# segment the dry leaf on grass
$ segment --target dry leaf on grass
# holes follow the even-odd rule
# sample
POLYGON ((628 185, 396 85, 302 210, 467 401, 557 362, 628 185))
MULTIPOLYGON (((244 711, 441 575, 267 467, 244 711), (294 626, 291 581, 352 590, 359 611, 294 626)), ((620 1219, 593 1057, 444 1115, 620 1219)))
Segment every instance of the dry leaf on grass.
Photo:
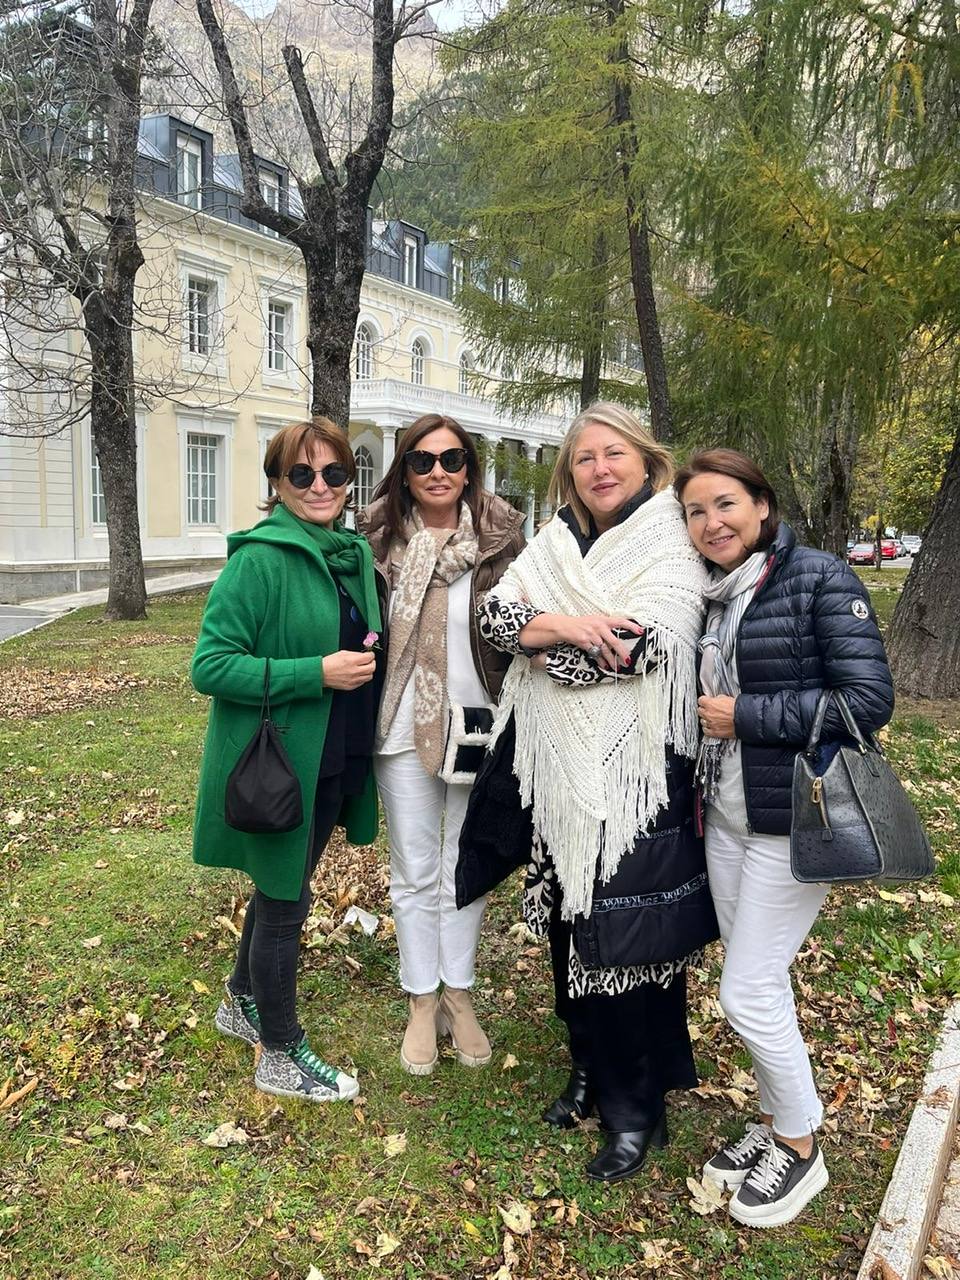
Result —
POLYGON ((306 1280, 325 1280, 325 1279, 321 1271, 311 1264, 306 1276, 306 1280))
POLYGON ((720 1185, 708 1179, 698 1180, 689 1175, 686 1180, 687 1189, 691 1192, 690 1206, 695 1212, 704 1216, 708 1216, 724 1206, 723 1190, 720 1185))
POLYGON ((519 1065, 519 1060, 511 1053, 507 1053, 504 1058, 501 1070, 506 1071, 515 1068, 519 1065))
POLYGON ((249 1141, 249 1136, 244 1129, 240 1128, 230 1121, 225 1121, 203 1139, 203 1145, 214 1148, 225 1148, 231 1145, 244 1144, 249 1141))
POLYGON ((22 1087, 12 1092, 6 1092, 0 1103, 0 1111, 7 1110, 11 1108, 30 1094, 38 1085, 39 1081, 39 1077, 33 1077, 22 1087))
POLYGON ((380 1232, 377 1236, 376 1260, 381 1260, 388 1256, 401 1246, 401 1241, 387 1232, 380 1232))
POLYGON ((81 946, 87 949, 93 949, 99 947, 102 942, 102 935, 95 935, 97 936, 90 937, 81 941, 81 946))
POLYGON ((389 1157, 393 1157, 401 1154, 405 1152, 407 1147, 407 1137, 405 1132, 386 1135, 383 1140, 383 1145, 384 1153, 389 1157))
POLYGON ((497 1209, 500 1216, 508 1230, 515 1234, 531 1234, 533 1222, 532 1215, 527 1207, 513 1198, 504 1206, 498 1205, 497 1209))

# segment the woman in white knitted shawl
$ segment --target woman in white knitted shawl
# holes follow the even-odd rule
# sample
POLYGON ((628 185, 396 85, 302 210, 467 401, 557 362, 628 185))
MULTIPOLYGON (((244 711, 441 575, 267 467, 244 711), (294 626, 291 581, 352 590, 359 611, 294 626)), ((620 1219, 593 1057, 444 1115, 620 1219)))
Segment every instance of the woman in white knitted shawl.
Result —
POLYGON ((514 767, 524 804, 532 805, 534 852, 525 894, 525 913, 532 928, 550 935, 557 1013, 569 1030, 572 1068, 567 1087, 543 1115, 550 1124, 569 1128, 597 1107, 605 1139, 585 1173, 602 1182, 628 1177, 640 1170, 649 1146, 666 1144, 665 1093, 698 1084, 686 1021, 686 966, 718 932, 705 872, 702 840, 695 830, 692 767, 698 744, 696 648, 701 631, 706 571, 686 532, 680 507, 670 490, 673 461, 628 410, 599 402, 581 413, 572 425, 557 458, 549 499, 560 508, 487 596, 481 610, 481 633, 494 645, 516 655, 503 687, 496 731, 515 719, 514 767))

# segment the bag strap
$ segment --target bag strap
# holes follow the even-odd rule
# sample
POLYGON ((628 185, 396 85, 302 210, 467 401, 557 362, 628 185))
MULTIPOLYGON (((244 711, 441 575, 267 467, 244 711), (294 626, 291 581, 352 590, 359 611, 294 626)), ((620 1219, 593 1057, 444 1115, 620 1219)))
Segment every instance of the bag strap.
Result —
POLYGON ((270 713, 269 686, 270 679, 269 672, 269 665, 270 659, 266 657, 264 672, 264 684, 261 704, 260 715, 261 722, 271 718, 270 713))
POLYGON ((850 736, 854 739, 861 754, 866 754, 869 748, 842 692, 837 689, 823 689, 819 697, 805 751, 806 755, 812 755, 819 745, 825 717, 831 698, 834 700, 850 736))
POLYGON ((834 699, 850 735, 855 739, 858 749, 862 754, 866 754, 868 750, 868 745, 851 711, 844 695, 840 690, 832 690, 834 699))
POLYGON ((817 704, 805 751, 806 754, 811 755, 815 752, 819 744, 827 708, 833 691, 828 688, 821 691, 817 704))

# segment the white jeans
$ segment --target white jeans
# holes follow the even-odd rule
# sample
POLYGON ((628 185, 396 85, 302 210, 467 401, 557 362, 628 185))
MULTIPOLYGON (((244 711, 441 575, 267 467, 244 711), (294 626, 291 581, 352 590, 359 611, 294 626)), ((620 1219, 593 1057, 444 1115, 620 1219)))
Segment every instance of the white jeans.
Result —
MULTIPOLYGON (((809 1057, 798 1026, 789 968, 827 896, 828 885, 798 883, 790 874, 789 837, 751 834, 747 831, 745 808, 729 802, 731 787, 722 787, 721 796, 727 803, 708 807, 705 830, 707 870, 725 952, 719 999, 727 1019, 746 1044, 752 1056, 761 1112, 772 1115, 774 1131, 786 1138, 800 1138, 814 1131, 822 1121, 823 1109, 815 1088, 809 1057)), ((739 771, 739 755, 730 762, 739 771)))
POLYGON ((390 892, 400 956, 400 980, 405 991, 417 995, 435 991, 441 982, 455 988, 469 988, 475 980, 474 962, 485 905, 485 897, 458 912, 455 900, 455 878, 459 836, 471 787, 448 784, 427 774, 414 750, 374 757, 375 775, 386 820, 390 850, 390 892))

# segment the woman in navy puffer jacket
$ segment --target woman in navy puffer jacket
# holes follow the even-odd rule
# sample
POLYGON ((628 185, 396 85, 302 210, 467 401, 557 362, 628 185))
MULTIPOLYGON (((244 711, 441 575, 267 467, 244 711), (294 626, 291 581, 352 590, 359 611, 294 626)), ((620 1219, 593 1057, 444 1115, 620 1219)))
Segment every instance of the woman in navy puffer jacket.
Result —
MULTIPOLYGON (((757 465, 735 450, 717 449, 696 452, 674 481, 693 543, 715 569, 701 650, 699 711, 704 734, 700 765, 708 873, 725 951, 719 1003, 752 1054, 761 1116, 740 1139, 721 1149, 704 1165, 704 1176, 736 1190, 728 1206, 732 1218, 749 1225, 772 1227, 791 1221, 828 1182, 828 1174, 814 1136, 823 1114, 796 1016, 789 968, 826 898, 828 885, 800 884, 791 877, 789 851, 793 762, 808 737, 822 689, 841 688, 863 733, 876 731, 891 719, 894 690, 883 646, 866 590, 851 569, 828 553, 798 545, 791 529, 779 521, 775 494, 757 465)), ((823 736, 845 736, 839 713, 830 705, 823 736)))

